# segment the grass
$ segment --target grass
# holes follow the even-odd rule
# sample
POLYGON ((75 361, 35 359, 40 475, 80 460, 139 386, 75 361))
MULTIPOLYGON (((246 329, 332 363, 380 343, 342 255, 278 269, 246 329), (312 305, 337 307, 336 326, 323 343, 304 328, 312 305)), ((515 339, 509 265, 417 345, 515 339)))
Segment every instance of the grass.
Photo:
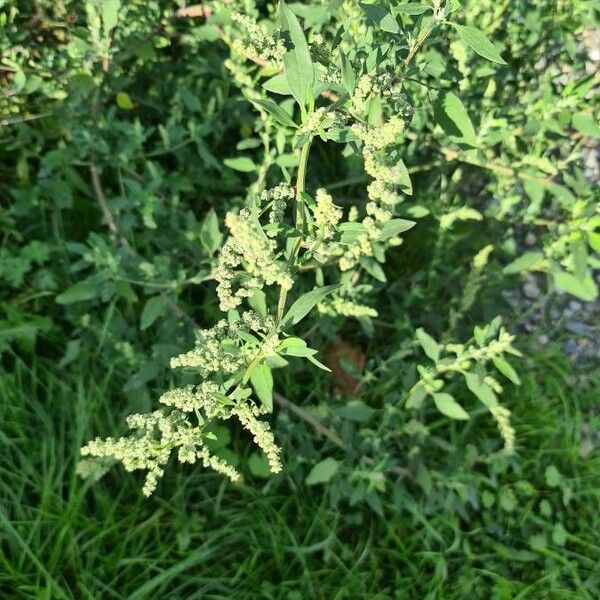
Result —
MULTIPOLYGON (((445 483, 434 482, 434 489, 473 484, 479 491, 490 490, 485 507, 477 503, 467 508, 432 500, 424 492, 409 488, 396 490, 383 518, 366 509, 333 508, 326 491, 308 488, 288 477, 272 482, 233 486, 199 469, 176 470, 149 501, 141 496, 137 477, 115 470, 98 484, 83 483, 73 475, 80 444, 93 432, 114 430, 116 418, 107 411, 117 404, 111 377, 83 363, 66 378, 52 364, 35 361, 28 366, 19 359, 0 377, 1 411, 0 447, 0 590, 3 598, 67 599, 230 598, 316 599, 509 598, 594 599, 600 586, 597 506, 600 499, 600 458, 585 436, 598 429, 597 405, 598 377, 588 377, 585 387, 577 382, 567 363, 555 352, 537 357, 514 401, 515 424, 519 438, 519 460, 495 476, 466 464, 444 474, 445 483), (555 531, 559 521, 567 532, 564 540, 555 531), (550 476, 552 465, 560 475, 558 482, 550 476)), ((468 448, 469 439, 455 440, 458 447, 468 448)))

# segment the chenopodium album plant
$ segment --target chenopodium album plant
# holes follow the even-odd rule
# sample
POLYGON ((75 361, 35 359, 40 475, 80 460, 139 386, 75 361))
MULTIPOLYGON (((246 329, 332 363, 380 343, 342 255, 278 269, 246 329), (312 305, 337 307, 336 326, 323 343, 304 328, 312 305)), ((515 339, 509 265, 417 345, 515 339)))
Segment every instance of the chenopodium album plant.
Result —
MULTIPOLYGON (((431 5, 417 5, 427 14, 414 32, 405 32, 401 43, 362 48, 358 41, 373 38, 375 28, 400 34, 400 28, 392 15, 376 5, 343 3, 353 16, 348 27, 341 26, 331 40, 314 33, 310 45, 295 13, 283 1, 279 4, 277 26, 267 28, 246 14, 230 14, 224 3, 213 4, 216 29, 233 50, 227 65, 235 80, 261 114, 265 162, 242 210, 229 212, 224 219, 229 233, 222 247, 214 271, 220 308, 227 315, 214 326, 198 332, 195 348, 171 360, 171 367, 191 371, 199 377, 198 383, 167 391, 159 398, 162 408, 151 413, 130 415, 127 422, 132 434, 118 439, 95 439, 82 448, 81 475, 97 475, 117 460, 128 470, 147 470, 144 494, 151 495, 173 451, 182 463, 200 462, 237 482, 241 474, 226 460, 209 452, 212 424, 237 418, 266 456, 271 473, 282 471, 281 454, 268 423, 262 418, 273 410, 273 369, 285 367, 291 358, 303 358, 327 370, 314 356, 318 353, 292 331, 312 310, 359 319, 364 327, 378 313, 368 305, 369 278, 385 282, 383 270, 386 250, 402 243, 401 235, 416 223, 399 217, 401 204, 413 193, 409 174, 401 155, 402 142, 413 113, 402 82, 416 53, 437 28, 451 24, 467 47, 493 62, 504 62, 495 46, 477 29, 449 23, 449 17, 459 6, 459 2, 435 0, 431 5), (362 155, 365 171, 370 177, 366 201, 342 210, 324 188, 310 194, 304 183, 314 138, 341 143, 362 155), (280 147, 289 141, 298 157, 294 180, 283 166, 281 183, 265 190, 266 172, 274 160, 270 137, 280 147), (274 74, 261 89, 256 89, 244 66, 247 60, 274 74), (317 287, 299 296, 288 308, 288 299, 304 272, 314 274, 317 287), (301 123, 265 92, 294 97, 301 123)), ((508 421, 509 413, 496 402, 501 386, 484 368, 489 361, 516 383, 517 375, 502 355, 511 351, 512 337, 496 321, 483 329, 476 328, 473 345, 439 344, 421 329, 416 336, 434 366, 419 366, 420 379, 410 392, 407 407, 418 408, 430 394, 438 409, 450 418, 465 419, 469 416, 444 388, 444 376, 461 374, 470 390, 487 406, 498 423, 508 451, 513 449, 514 433, 508 421)))

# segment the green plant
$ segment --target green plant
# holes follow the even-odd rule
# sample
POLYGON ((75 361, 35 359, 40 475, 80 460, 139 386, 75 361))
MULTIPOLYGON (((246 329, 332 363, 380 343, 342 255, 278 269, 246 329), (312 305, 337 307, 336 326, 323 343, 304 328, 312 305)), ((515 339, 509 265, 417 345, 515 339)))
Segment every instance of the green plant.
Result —
MULTIPOLYGON (((368 320, 373 311, 356 302, 361 277, 386 281, 382 267, 387 249, 403 242, 399 236, 416 223, 397 217, 406 195, 412 195, 412 183, 399 149, 406 132, 403 116, 413 114, 403 89, 402 78, 410 76, 414 57, 423 44, 440 27, 454 25, 462 42, 493 62, 505 64, 499 53, 478 29, 454 24, 449 19, 459 3, 436 3, 422 11, 429 13, 406 38, 408 53, 402 44, 390 45, 384 53, 376 44, 347 53, 354 35, 340 30, 329 47, 320 33, 310 47, 296 14, 282 1, 278 11, 280 29, 270 32, 245 14, 232 17, 233 23, 241 26, 243 37, 231 42, 233 51, 278 73, 264 87, 294 97, 302 119, 298 125, 291 114, 264 94, 248 93, 249 99, 260 108, 267 133, 277 124, 280 135, 297 153, 296 175, 293 187, 285 170, 286 181, 259 193, 252 188, 244 209, 227 213, 225 222, 229 232, 211 276, 216 279, 221 311, 228 312, 228 319, 199 332, 195 349, 171 360, 171 366, 196 371, 204 381, 173 390, 161 395, 160 402, 173 410, 128 417, 131 437, 91 441, 81 452, 100 461, 83 460, 78 470, 84 475, 106 465, 108 459, 121 461, 127 470, 147 469, 145 494, 153 492, 173 449, 182 463, 199 461, 237 481, 241 476, 227 460, 211 453, 205 441, 214 435, 212 422, 237 417, 266 456, 272 473, 281 471, 280 451, 267 424, 257 418, 273 409, 273 369, 288 365, 288 357, 303 357, 322 367, 305 341, 290 332, 319 302, 335 314, 352 315, 368 320), (373 179, 367 188, 368 201, 349 207, 346 219, 325 188, 309 196, 304 183, 314 137, 344 143, 362 155, 365 171, 373 179), (317 281, 332 281, 298 297, 287 311, 287 298, 302 269, 315 268, 317 281), (338 95, 335 102, 317 107, 315 88, 338 95), (269 287, 279 287, 276 305, 270 305, 269 287), (247 298, 250 310, 237 312, 247 298)), ((498 419, 508 447, 512 447, 514 434, 507 422, 507 414, 489 400, 494 391, 474 374, 466 373, 467 381, 498 419)), ((368 31, 399 33, 400 28, 393 14, 373 5, 361 5, 368 31)), ((438 390, 433 395, 438 410, 453 418, 468 418, 449 395, 438 390)), ((459 351, 456 361, 483 363, 489 357, 485 351, 470 351, 463 357, 459 351)), ((490 350, 490 356, 500 360, 506 345, 501 333, 501 351, 490 350)), ((243 158, 229 160, 230 167, 245 169, 243 158)), ((453 118, 460 119, 462 107, 457 97, 450 96, 458 112, 453 118)), ((416 393, 427 389, 427 383, 413 391, 412 406, 416 393)))
POLYGON ((594 598, 599 585, 596 505, 598 500, 597 376, 595 366, 598 265, 597 72, 594 48, 599 3, 575 0, 525 2, 465 0, 440 7, 454 10, 444 17, 435 2, 332 0, 289 4, 283 18, 275 3, 244 0, 185 5, 164 0, 5 0, 0 3, 0 324, 0 441, 0 593, 7 598, 389 598, 594 598), (157 487, 149 501, 139 493, 138 477, 110 467, 117 454, 131 468, 151 466, 144 491, 157 487), (186 463, 168 469, 167 455, 214 466, 237 480, 186 463), (87 446, 103 456, 81 462, 80 447, 97 434, 116 436, 87 446), (125 422, 138 427, 120 441, 125 422))

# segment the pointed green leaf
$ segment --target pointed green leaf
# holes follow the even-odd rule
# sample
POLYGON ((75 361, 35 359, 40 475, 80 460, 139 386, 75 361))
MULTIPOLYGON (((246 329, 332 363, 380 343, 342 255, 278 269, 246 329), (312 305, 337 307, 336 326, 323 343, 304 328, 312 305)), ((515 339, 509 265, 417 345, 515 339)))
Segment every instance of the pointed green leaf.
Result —
POLYGON ((261 107, 274 117, 281 125, 293 128, 297 128, 297 125, 285 110, 274 102, 267 99, 258 99, 253 101, 253 102, 261 107))
POLYGON ((292 95, 292 92, 290 88, 285 74, 277 74, 269 79, 263 83, 262 87, 266 90, 273 93, 286 96, 292 95))
POLYGON ((434 111, 436 120, 441 126, 447 134, 453 137, 455 141, 465 143, 471 146, 476 146, 476 133, 471 120, 460 98, 449 91, 442 99, 437 101, 434 105, 434 111))
POLYGON ((339 285, 324 286, 326 287, 317 288, 303 295, 294 302, 287 313, 282 320, 280 328, 285 329, 296 324, 306 316, 314 306, 334 290, 340 287, 339 285))
POLYGON ((332 458, 326 458, 314 466, 309 473, 306 479, 306 484, 310 486, 329 482, 339 469, 339 461, 332 458))
POLYGON ((457 420, 468 420, 470 415, 458 404, 450 394, 444 393, 437 393, 433 395, 437 409, 444 415, 457 420))
POLYGON ((594 119, 592 114, 581 112, 573 114, 572 121, 573 127, 585 135, 591 137, 600 138, 600 126, 597 119, 594 119))
POLYGON ((504 267, 503 273, 507 275, 515 274, 529 271, 540 267, 545 256, 540 252, 527 252, 504 267))
POLYGON ((479 376, 474 373, 464 373, 465 380, 469 389, 486 407, 491 408, 497 405, 497 399, 493 390, 479 376))
POLYGON ((496 357, 492 359, 495 366, 504 376, 516 385, 520 385, 521 383, 520 379, 514 368, 512 366, 508 361, 501 357, 496 357))
POLYGON ((224 159, 223 163, 230 168, 242 172, 253 172, 256 170, 256 166, 254 162, 248 157, 240 156, 241 157, 236 157, 224 159))
POLYGON ((384 224, 381 231, 379 240, 385 240, 398 235, 414 227, 416 223, 413 221, 402 219, 397 218, 395 219, 391 219, 384 224))
POLYGON ((464 26, 453 23, 450 23, 455 27, 462 42, 481 56, 493 62, 500 64, 506 64, 506 63, 493 43, 477 28, 470 26, 464 26))
POLYGON ((212 254, 220 248, 223 235, 219 228, 219 221, 216 212, 211 208, 206 215, 202 223, 199 236, 201 243, 208 252, 212 254))
POLYGON ((166 297, 162 295, 158 295, 148 299, 145 304, 141 315, 140 324, 140 329, 144 330, 150 327, 157 319, 165 314, 167 307, 166 297))
POLYGON ((341 55, 342 69, 341 67, 342 75, 342 83, 344 87, 349 94, 353 94, 356 82, 356 77, 354 71, 350 62, 346 55, 342 53, 341 55))
POLYGON ((579 279, 571 273, 557 270, 552 273, 555 282, 557 286, 566 292, 584 301, 594 301, 598 296, 598 287, 590 273, 586 273, 584 279, 579 279))
POLYGON ((315 78, 313 65, 306 37, 297 17, 284 1, 280 0, 279 8, 280 19, 283 29, 288 31, 293 45, 293 50, 284 56, 284 70, 291 91, 298 103, 304 107, 312 97, 312 86, 315 78))
POLYGON ((416 335, 419 343, 422 347, 425 353, 429 358, 435 362, 439 359, 440 351, 440 346, 424 329, 420 328, 416 330, 416 335))
POLYGON ((100 289, 98 285, 87 281, 82 281, 75 284, 56 297, 56 302, 60 304, 70 304, 91 299, 99 295, 100 289))
POLYGON ((251 383, 262 405, 271 412, 273 408, 273 379, 271 370, 264 362, 255 367, 252 371, 250 378, 251 383))

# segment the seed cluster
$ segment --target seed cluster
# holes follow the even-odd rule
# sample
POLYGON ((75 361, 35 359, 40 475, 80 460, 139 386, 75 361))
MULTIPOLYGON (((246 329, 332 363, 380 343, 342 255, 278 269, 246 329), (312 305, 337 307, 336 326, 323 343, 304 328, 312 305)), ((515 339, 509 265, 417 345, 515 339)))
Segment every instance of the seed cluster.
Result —
POLYGON ((218 265, 213 275, 218 283, 217 290, 221 310, 225 311, 235 308, 241 304, 243 298, 247 298, 266 285, 276 284, 285 289, 291 289, 293 282, 286 263, 276 257, 277 245, 275 241, 268 238, 262 229, 258 220, 253 218, 250 209, 245 208, 238 214, 231 212, 227 214, 225 222, 230 231, 230 236, 222 248, 218 265))

